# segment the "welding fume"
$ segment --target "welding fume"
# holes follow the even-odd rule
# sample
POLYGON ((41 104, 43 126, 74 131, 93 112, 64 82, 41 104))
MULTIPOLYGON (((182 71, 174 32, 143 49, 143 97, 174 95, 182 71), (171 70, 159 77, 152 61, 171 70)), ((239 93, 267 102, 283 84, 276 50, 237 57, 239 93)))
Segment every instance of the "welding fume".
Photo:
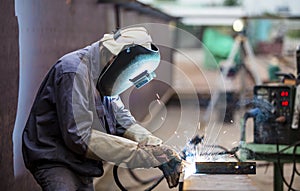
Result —
POLYGON ((103 162, 110 162, 116 165, 128 168, 156 168, 160 169, 170 188, 177 187, 181 170, 181 159, 175 151, 137 122, 128 109, 126 109, 119 95, 132 86, 140 88, 155 77, 155 71, 160 61, 160 55, 158 47, 152 43, 152 39, 145 27, 127 27, 105 35, 98 41, 84 48, 67 54, 60 58, 47 74, 38 91, 23 133, 23 154, 25 164, 43 190, 93 190, 93 178, 103 176, 103 162))

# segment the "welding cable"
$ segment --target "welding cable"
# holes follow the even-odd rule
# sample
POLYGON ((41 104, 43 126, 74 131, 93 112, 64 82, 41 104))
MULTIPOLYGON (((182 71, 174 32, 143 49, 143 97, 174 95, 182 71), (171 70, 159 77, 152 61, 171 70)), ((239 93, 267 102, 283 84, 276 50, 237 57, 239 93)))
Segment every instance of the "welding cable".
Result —
MULTIPOLYGON (((300 144, 299 144, 295 145, 295 146, 293 150, 293 173, 291 179, 292 177, 294 180, 294 176, 296 173, 299 177, 300 175, 300 174, 297 168, 296 163, 296 151, 298 146, 300 146, 300 144)), ((290 184, 291 186, 291 183, 290 184)))
POLYGON ((240 147, 234 147, 230 152, 231 154, 232 152, 232 155, 239 161, 237 162, 242 162, 242 160, 238 157, 236 153, 239 151, 240 147))
POLYGON ((122 184, 119 179, 118 174, 118 166, 116 165, 114 165, 113 170, 113 175, 115 182, 117 185, 121 190, 122 191, 127 191, 127 190, 122 184))
MULTIPOLYGON (((118 166, 116 165, 114 165, 113 170, 113 176, 115 181, 117 185, 121 191, 127 191, 127 190, 122 184, 118 176, 118 166)), ((152 181, 153 182, 154 182, 151 186, 145 189, 145 191, 150 191, 152 190, 159 185, 164 178, 164 176, 160 176, 160 177, 153 178, 152 181)))
POLYGON ((240 149, 245 150, 251 154, 249 155, 256 159, 261 160, 263 160, 264 159, 262 155, 262 154, 257 153, 254 151, 248 148, 242 147, 240 147, 240 149))
POLYGON ((284 169, 280 167, 281 162, 280 157, 279 145, 277 142, 276 146, 277 154, 277 164, 274 165, 278 165, 278 166, 280 170, 280 174, 282 179, 284 183, 288 188, 288 191, 300 191, 293 188, 292 187, 293 182, 294 178, 293 175, 294 177, 294 170, 292 176, 290 183, 287 182, 284 176, 283 170, 284 169))
POLYGON ((226 148, 222 146, 218 145, 203 145, 203 147, 216 148, 218 148, 226 152, 228 152, 230 151, 226 148))
POLYGON ((300 146, 300 144, 296 144, 298 145, 295 145, 293 152, 293 168, 297 175, 300 176, 300 173, 297 168, 296 165, 297 161, 296 163, 296 151, 298 146, 300 146))
MULTIPOLYGON (((240 147, 240 149, 248 151, 250 154, 252 156, 259 159, 263 159, 261 155, 262 154, 257 153, 254 151, 248 148, 242 147, 240 147)), ((289 145, 286 147, 282 149, 275 153, 276 154, 281 154, 286 150, 290 149, 290 148, 295 146, 296 145, 300 145, 300 141, 298 141, 294 143, 290 145, 289 145)))
POLYGON ((237 162, 242 162, 242 160, 238 157, 236 153, 239 151, 240 147, 239 146, 237 147, 233 147, 231 150, 227 151, 227 154, 232 155, 239 161, 237 162))
MULTIPOLYGON (((221 152, 217 152, 215 153, 211 153, 201 154, 201 156, 205 156, 205 155, 209 156, 220 155, 233 155, 231 153, 221 152)), ((238 158, 239 157, 235 154, 233 154, 235 159, 239 162, 242 162, 242 160, 238 158)))
POLYGON ((296 166, 296 151, 298 146, 300 146, 300 144, 296 144, 293 149, 293 171, 291 177, 290 183, 288 189, 289 187, 288 191, 290 191, 294 181, 295 174, 297 174, 299 177, 299 173, 296 166))
POLYGON ((158 177, 151 178, 147 180, 143 180, 138 177, 133 171, 132 169, 128 169, 129 174, 131 175, 133 179, 143 185, 148 184, 152 182, 156 181, 160 179, 160 176, 158 177))
POLYGON ((241 148, 239 147, 235 147, 230 150, 229 150, 222 146, 218 145, 204 145, 204 147, 220 148, 220 149, 224 150, 223 152, 207 153, 201 153, 201 155, 228 155, 226 154, 231 155, 233 155, 237 161, 238 160, 240 163, 241 161, 237 155, 236 152, 241 148))
POLYGON ((280 165, 281 164, 280 157, 279 149, 279 145, 277 142, 276 146, 277 154, 277 163, 273 165, 278 165, 280 172, 281 177, 284 183, 288 188, 288 191, 298 191, 292 188, 293 180, 293 176, 294 172, 292 175, 292 177, 290 183, 288 183, 285 179, 283 171, 283 167, 282 169, 280 165))
POLYGON ((297 147, 300 146, 300 144, 298 144, 294 146, 293 153, 293 169, 298 176, 300 176, 300 174, 297 168, 296 163, 297 163, 296 159, 296 155, 297 147))
POLYGON ((297 145, 299 146, 300 145, 300 141, 297 141, 293 143, 278 151, 280 152, 277 153, 281 154, 286 150, 287 150, 297 145))
MULTIPOLYGON (((293 171, 291 177, 290 184, 286 184, 286 182, 284 183, 288 186, 289 190, 290 191, 290 190, 294 191, 296 189, 291 188, 291 187, 293 183, 295 174, 299 176, 300 176, 300 174, 297 168, 296 164, 297 162, 296 163, 297 158, 296 160, 296 155, 297 147, 300 146, 300 141, 297 141, 290 145, 279 151, 279 146, 277 143, 277 154, 278 156, 286 150, 292 147, 294 147, 293 150, 293 171)), ((279 157, 279 161, 280 163, 280 159, 279 157)), ((283 176, 283 172, 282 175, 280 176, 283 176)))
POLYGON ((145 191, 151 191, 152 190, 159 185, 164 178, 164 176, 161 176, 154 184, 149 187, 150 188, 145 189, 145 191))

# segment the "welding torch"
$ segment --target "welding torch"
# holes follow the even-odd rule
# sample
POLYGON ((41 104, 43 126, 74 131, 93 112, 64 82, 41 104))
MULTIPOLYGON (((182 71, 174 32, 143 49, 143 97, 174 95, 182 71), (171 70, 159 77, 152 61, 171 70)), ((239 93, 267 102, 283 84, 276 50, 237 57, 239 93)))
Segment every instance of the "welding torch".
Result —
POLYGON ((203 142, 204 136, 200 137, 197 134, 195 137, 191 139, 181 152, 181 154, 180 156, 182 160, 182 164, 183 168, 182 172, 180 173, 178 186, 178 190, 181 191, 183 190, 183 187, 185 175, 185 168, 189 168, 193 164, 185 160, 189 157, 187 156, 190 155, 189 151, 191 146, 195 152, 195 148, 199 143, 203 142))
POLYGON ((190 147, 193 147, 194 150, 196 146, 203 141, 204 137, 205 136, 200 137, 197 135, 189 141, 187 146, 185 146, 181 153, 181 158, 184 160, 186 160, 190 147))

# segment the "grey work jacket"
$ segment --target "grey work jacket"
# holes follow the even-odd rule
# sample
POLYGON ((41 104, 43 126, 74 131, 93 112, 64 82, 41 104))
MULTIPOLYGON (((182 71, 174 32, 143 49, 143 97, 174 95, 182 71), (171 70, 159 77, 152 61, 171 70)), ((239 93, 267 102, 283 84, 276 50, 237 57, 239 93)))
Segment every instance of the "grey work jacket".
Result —
POLYGON ((80 175, 89 176, 101 176, 103 172, 102 162, 89 159, 85 157, 87 146, 92 128, 112 134, 121 135, 125 132, 127 128, 136 123, 129 111, 125 109, 120 97, 101 97, 95 87, 95 83, 103 68, 103 63, 100 63, 99 48, 99 41, 85 48, 68 54, 61 58, 49 71, 43 81, 38 91, 23 133, 23 155, 26 167, 32 171, 41 168, 45 168, 62 165, 69 167, 80 175))

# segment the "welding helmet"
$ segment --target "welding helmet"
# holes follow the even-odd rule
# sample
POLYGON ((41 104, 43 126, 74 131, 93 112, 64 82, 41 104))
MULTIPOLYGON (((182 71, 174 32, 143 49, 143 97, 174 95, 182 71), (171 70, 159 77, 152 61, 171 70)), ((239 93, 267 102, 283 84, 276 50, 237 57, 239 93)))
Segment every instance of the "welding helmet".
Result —
POLYGON ((102 40, 105 47, 114 55, 113 60, 106 64, 97 81, 96 87, 99 92, 104 96, 112 96, 120 94, 129 88, 133 86, 140 88, 152 80, 156 76, 154 71, 158 66, 160 61, 160 57, 159 50, 152 42, 151 38, 145 28, 140 27, 136 27, 123 30, 119 30, 105 40, 102 40))

